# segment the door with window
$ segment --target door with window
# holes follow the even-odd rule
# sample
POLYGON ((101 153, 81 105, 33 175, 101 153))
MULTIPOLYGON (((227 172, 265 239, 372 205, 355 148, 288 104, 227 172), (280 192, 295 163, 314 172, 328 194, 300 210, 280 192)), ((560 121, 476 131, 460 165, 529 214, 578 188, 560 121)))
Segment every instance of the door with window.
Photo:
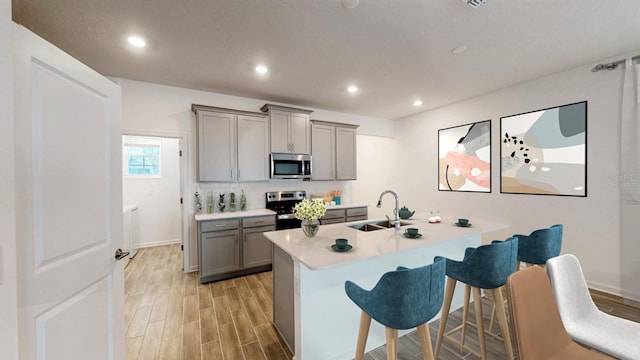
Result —
POLYGON ((121 108, 120 87, 21 26, 15 25, 14 30, 14 77, 16 165, 16 227, 18 266, 19 345, 22 359, 124 359, 124 263, 115 259, 115 251, 122 246, 122 200, 120 120, 121 108))

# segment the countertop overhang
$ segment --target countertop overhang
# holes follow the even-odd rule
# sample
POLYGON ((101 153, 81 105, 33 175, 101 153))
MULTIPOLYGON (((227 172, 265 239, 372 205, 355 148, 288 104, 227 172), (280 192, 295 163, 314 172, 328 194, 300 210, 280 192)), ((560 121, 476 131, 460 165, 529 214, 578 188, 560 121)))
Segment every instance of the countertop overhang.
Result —
POLYGON ((386 254, 407 251, 432 244, 455 239, 471 235, 475 235, 507 228, 507 223, 476 219, 472 219, 470 227, 456 227, 454 218, 444 216, 441 223, 428 223, 429 214, 418 214, 409 219, 401 221, 411 224, 402 226, 400 230, 393 228, 365 232, 353 228, 348 225, 379 221, 384 219, 352 222, 328 225, 321 225, 317 235, 312 238, 306 237, 300 228, 268 232, 263 233, 267 238, 296 260, 313 270, 317 270, 329 268, 343 264, 366 259, 386 254), (331 247, 337 238, 346 238, 354 248, 346 252, 334 252, 331 247), (419 239, 406 238, 403 234, 408 227, 417 227, 422 235, 419 239))
POLYGON ((202 221, 215 220, 221 220, 233 218, 248 217, 264 216, 271 215, 275 215, 276 212, 266 209, 253 209, 253 210, 230 212, 218 213, 203 214, 199 214, 195 215, 195 220, 198 222, 202 221))

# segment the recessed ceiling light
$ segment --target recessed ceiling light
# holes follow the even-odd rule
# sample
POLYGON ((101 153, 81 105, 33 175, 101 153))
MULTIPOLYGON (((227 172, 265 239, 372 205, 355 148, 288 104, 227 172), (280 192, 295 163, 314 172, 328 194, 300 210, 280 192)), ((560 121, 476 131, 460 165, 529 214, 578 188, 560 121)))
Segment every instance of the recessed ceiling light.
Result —
POLYGON ((347 91, 352 94, 358 93, 359 89, 358 87, 354 85, 350 85, 349 87, 348 85, 347 91))
POLYGON ((423 103, 423 101, 421 100, 415 100, 413 103, 413 105, 417 107, 422 105, 423 103))
POLYGON ((146 41, 142 38, 138 36, 132 36, 128 37, 128 42, 133 46, 138 48, 142 48, 146 46, 146 41))
POLYGON ((358 6, 359 4, 359 0, 342 0, 342 4, 343 8, 348 9, 352 9, 358 6))
POLYGON ((456 55, 458 55, 463 53, 469 48, 465 45, 461 45, 456 47, 451 50, 451 54, 456 55))
POLYGON ((259 74, 266 74, 268 72, 268 68, 265 66, 263 65, 259 65, 255 67, 255 71, 259 74))

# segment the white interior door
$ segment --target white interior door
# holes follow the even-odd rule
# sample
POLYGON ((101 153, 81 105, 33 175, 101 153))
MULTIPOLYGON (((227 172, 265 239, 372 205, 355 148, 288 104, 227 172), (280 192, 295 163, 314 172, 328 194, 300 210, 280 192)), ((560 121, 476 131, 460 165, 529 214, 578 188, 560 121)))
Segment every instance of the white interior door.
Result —
POLYGON ((124 308, 123 262, 116 262, 114 255, 116 249, 122 247, 122 189, 120 132, 121 98, 120 87, 21 26, 14 27, 14 67, 16 167, 16 227, 18 266, 19 345, 22 359, 124 359, 124 308))

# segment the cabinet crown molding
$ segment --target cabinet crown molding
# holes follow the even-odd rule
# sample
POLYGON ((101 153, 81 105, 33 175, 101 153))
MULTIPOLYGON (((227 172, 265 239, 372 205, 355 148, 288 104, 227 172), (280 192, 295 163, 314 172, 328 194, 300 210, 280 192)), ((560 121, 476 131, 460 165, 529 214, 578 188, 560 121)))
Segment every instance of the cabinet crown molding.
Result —
POLYGON ((239 115, 254 116, 265 117, 266 114, 259 112, 255 112, 240 110, 224 108, 197 104, 192 104, 191 111, 196 114, 200 111, 206 111, 221 112, 239 115))
POLYGON ((359 125, 343 123, 340 123, 322 120, 310 120, 312 124, 322 125, 339 127, 356 129, 360 126, 359 125))
POLYGON ((297 108, 289 107, 267 103, 260 108, 260 110, 264 112, 268 112, 270 110, 279 110, 291 112, 310 114, 314 111, 312 110, 303 109, 297 108))

